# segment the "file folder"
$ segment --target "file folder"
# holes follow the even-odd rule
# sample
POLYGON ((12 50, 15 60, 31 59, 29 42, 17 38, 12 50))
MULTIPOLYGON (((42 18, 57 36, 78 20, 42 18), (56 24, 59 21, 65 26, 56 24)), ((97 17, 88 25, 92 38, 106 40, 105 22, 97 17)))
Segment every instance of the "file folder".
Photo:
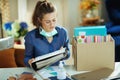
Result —
POLYGON ((107 34, 107 30, 105 26, 89 26, 85 27, 79 26, 80 27, 75 27, 74 30, 74 37, 79 36, 80 31, 81 32, 85 32, 86 34, 85 33, 86 36, 95 35, 106 36, 107 34))

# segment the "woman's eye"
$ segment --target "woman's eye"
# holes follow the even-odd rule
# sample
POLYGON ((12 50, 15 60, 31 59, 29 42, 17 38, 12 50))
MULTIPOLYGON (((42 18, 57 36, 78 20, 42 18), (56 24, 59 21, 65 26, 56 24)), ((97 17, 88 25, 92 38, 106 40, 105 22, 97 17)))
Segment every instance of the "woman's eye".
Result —
POLYGON ((47 24, 51 22, 50 21, 46 21, 47 24))
POLYGON ((53 22, 56 22, 56 20, 53 20, 53 22))

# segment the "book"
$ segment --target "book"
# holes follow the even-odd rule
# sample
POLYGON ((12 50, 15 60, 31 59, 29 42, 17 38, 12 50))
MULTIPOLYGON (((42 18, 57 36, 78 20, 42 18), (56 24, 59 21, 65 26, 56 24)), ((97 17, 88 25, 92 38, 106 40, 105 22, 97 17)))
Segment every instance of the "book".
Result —
POLYGON ((36 57, 34 61, 32 62, 31 67, 36 71, 49 66, 54 63, 60 60, 65 57, 65 54, 66 50, 67 49, 63 48, 62 49, 49 53, 42 56, 36 57))

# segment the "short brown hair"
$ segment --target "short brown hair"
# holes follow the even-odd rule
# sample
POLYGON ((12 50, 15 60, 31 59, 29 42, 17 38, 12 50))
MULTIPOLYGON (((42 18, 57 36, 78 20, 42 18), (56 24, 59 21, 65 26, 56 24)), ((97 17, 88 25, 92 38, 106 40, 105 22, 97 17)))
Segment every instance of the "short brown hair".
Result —
POLYGON ((32 17, 32 21, 33 25, 35 25, 37 27, 41 26, 41 24, 39 20, 38 19, 42 20, 44 15, 48 13, 51 13, 55 11, 55 8, 52 3, 49 2, 45 0, 46 1, 38 1, 35 7, 35 9, 32 17))

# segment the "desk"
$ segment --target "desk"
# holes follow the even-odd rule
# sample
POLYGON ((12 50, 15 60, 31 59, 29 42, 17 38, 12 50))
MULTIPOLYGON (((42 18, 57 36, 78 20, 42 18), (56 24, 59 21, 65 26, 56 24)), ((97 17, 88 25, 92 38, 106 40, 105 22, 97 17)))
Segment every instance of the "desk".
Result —
MULTIPOLYGON (((120 77, 120 62, 116 62, 115 64, 115 68, 113 72, 112 73, 108 78, 102 80, 108 80, 118 77, 120 77)), ((71 65, 70 65, 65 67, 67 72, 69 76, 74 75, 80 73, 84 73, 89 71, 76 71, 74 67, 71 65)), ((118 80, 118 79, 117 78, 117 80, 118 80)), ((119 80, 120 80, 120 79, 119 78, 119 80)))
POLYGON ((31 72, 36 75, 33 76, 38 79, 36 80, 42 80, 42 78, 38 75, 31 69, 26 67, 22 67, 20 68, 0 68, 0 80, 6 80, 11 76, 15 76, 15 74, 19 75, 23 73, 24 72, 31 72))
MULTIPOLYGON (((10 76, 15 76, 15 74, 19 74, 18 75, 24 72, 32 72, 36 75, 34 75, 35 78, 37 78, 37 80, 42 80, 42 78, 37 74, 36 74, 37 73, 32 70, 32 69, 24 67, 20 67, 22 68, 0 68, 0 80, 8 80, 6 79, 10 76)), ((109 78, 108 78, 104 80, 110 80, 112 78, 120 76, 120 63, 115 63, 115 69, 111 75, 110 74, 109 78)), ((84 73, 87 71, 76 71, 74 67, 72 66, 74 65, 68 65, 66 66, 65 67, 65 68, 67 72, 67 74, 68 72, 70 76, 76 74, 80 73, 84 73)))

